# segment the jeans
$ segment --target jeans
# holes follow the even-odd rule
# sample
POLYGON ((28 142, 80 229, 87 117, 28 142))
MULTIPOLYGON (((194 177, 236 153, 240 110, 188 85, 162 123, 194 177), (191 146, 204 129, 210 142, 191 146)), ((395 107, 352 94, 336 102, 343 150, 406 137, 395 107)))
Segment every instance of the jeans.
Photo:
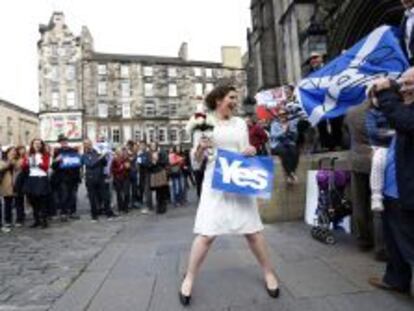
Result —
POLYGON ((9 225, 13 224, 13 209, 15 206, 16 210, 16 222, 19 223, 23 223, 24 221, 24 197, 22 196, 6 196, 8 197, 4 197, 5 207, 5 223, 9 225))
POLYGON ((177 175, 179 176, 173 176, 171 177, 172 183, 172 202, 175 204, 177 204, 181 202, 182 200, 183 188, 182 184, 181 175, 177 175))
POLYGON ((283 145, 279 144, 273 151, 273 153, 280 157, 281 161, 281 163, 286 174, 287 175, 289 176, 296 172, 297 167, 299 162, 299 151, 296 145, 283 145))
POLYGON ((109 194, 109 185, 102 180, 98 180, 94 181, 86 181, 86 186, 89 200, 91 209, 91 217, 94 219, 98 218, 99 214, 99 207, 102 207, 107 217, 113 216, 113 213, 110 207, 109 194))
POLYGON ((65 215, 72 214, 76 213, 76 203, 77 197, 78 183, 77 182, 73 183, 69 182, 61 182, 58 186, 57 192, 58 196, 57 198, 60 206, 61 208, 61 215, 65 215))
POLYGON ((130 183, 128 179, 122 180, 120 180, 114 179, 113 184, 116 192, 118 209, 119 212, 128 212, 129 201, 129 193, 130 183))

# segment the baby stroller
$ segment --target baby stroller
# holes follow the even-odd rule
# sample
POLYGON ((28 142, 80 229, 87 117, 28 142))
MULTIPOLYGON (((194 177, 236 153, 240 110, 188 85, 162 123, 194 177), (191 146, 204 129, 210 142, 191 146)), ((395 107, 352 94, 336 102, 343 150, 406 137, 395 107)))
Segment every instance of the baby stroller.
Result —
POLYGON ((318 204, 315 217, 315 225, 312 227, 311 232, 312 237, 317 240, 331 245, 337 243, 333 234, 333 230, 342 229, 341 224, 345 217, 351 215, 352 211, 352 206, 350 201, 345 196, 345 190, 350 181, 350 176, 349 172, 335 169, 335 163, 338 158, 321 158, 318 167, 319 169, 316 178, 319 190, 318 199, 318 204), (330 161, 330 169, 323 169, 323 163, 328 160, 330 161))

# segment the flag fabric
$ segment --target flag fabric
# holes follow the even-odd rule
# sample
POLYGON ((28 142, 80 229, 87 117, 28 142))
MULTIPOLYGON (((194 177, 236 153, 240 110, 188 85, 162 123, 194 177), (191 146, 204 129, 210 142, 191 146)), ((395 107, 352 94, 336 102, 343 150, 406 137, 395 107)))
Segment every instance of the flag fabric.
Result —
POLYGON ((409 67, 409 63, 400 45, 400 38, 401 34, 399 29, 391 26, 381 26, 348 50, 318 71, 313 73, 301 81, 295 90, 297 98, 308 116, 310 122, 314 125, 320 121, 326 119, 334 118, 345 114, 350 107, 361 104, 366 98, 366 87, 376 78, 385 76, 396 79, 409 67))
POLYGON ((247 196, 255 196, 270 199, 273 187, 274 169, 273 159, 270 157, 259 156, 253 157, 247 157, 240 154, 225 150, 219 149, 217 155, 212 184, 212 188, 220 191, 247 196))

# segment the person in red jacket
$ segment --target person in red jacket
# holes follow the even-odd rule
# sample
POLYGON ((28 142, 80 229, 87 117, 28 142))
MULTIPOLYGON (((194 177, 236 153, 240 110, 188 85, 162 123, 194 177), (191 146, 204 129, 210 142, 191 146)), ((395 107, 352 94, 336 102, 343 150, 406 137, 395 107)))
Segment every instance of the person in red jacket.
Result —
POLYGON ((31 143, 29 153, 23 160, 22 168, 28 175, 23 187, 23 191, 26 195, 33 209, 34 222, 32 228, 41 226, 45 229, 48 225, 47 221, 46 202, 48 196, 51 190, 48 177, 48 171, 50 163, 50 155, 46 151, 44 142, 39 139, 34 139, 31 143))
POLYGON ((130 171, 131 165, 128 157, 121 148, 116 150, 114 157, 111 164, 111 173, 113 177, 113 185, 116 192, 117 198, 118 211, 128 213, 129 197, 129 182, 130 171))
POLYGON ((248 124, 249 138, 250 144, 255 147, 257 151, 257 155, 265 155, 267 154, 266 147, 266 143, 268 142, 269 138, 266 132, 253 118, 254 117, 247 117, 246 120, 247 126, 248 124))

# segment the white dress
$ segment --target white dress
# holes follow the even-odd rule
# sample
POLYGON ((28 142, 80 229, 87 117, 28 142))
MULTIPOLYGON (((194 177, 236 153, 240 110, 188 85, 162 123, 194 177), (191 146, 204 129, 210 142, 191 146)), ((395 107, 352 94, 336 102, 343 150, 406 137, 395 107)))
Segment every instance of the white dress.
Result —
MULTIPOLYGON (((208 236, 214 236, 226 234, 244 234, 255 233, 264 229, 258 211, 256 198, 218 191, 211 188, 214 167, 215 163, 215 155, 208 161, 205 173, 200 201, 195 221, 194 232, 196 234, 208 236)), ((228 120, 217 120, 212 136, 214 151, 218 148, 241 153, 249 146, 248 130, 245 121, 238 117, 233 117, 228 120)))

